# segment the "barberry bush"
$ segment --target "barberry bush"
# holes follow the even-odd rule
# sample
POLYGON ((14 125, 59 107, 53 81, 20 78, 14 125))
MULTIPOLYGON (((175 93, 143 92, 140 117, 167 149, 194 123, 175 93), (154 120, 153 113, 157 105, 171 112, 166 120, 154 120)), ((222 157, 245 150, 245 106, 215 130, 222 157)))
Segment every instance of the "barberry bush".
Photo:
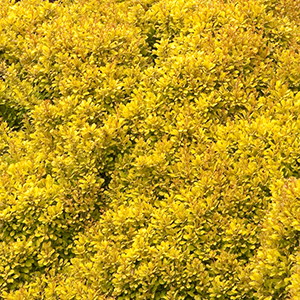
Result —
POLYGON ((206 0, 63 0, 52 3, 40 0, 0 1, 0 220, 0 294, 2 299, 101 299, 170 299, 187 300, 237 299, 261 300, 300 299, 300 204, 299 200, 300 186, 300 0, 206 0))

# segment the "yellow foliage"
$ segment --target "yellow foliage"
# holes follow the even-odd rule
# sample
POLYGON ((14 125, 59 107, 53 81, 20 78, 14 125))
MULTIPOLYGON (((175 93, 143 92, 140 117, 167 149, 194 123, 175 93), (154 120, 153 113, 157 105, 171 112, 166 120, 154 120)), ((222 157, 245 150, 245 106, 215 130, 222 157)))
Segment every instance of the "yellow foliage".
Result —
POLYGON ((296 0, 235 0, 231 1, 165 0, 63 0, 52 3, 40 0, 0 1, 0 299, 199 299, 299 299, 299 253, 300 131, 300 74, 299 66, 300 2, 296 0))

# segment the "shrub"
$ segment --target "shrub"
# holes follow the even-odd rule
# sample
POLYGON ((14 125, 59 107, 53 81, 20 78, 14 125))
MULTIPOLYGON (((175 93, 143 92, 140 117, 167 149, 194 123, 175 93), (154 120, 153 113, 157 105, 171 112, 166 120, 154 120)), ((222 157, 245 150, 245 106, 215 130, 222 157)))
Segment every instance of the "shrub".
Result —
POLYGON ((1 289, 3 299, 288 299, 297 299, 299 266, 297 224, 297 201, 299 170, 299 126, 300 100, 298 63, 299 49, 299 18, 296 1, 288 1, 295 9, 285 7, 285 1, 249 0, 199 2, 194 0, 182 1, 68 1, 53 4, 36 0, 24 0, 17 4, 4 3, 0 27, 3 44, 0 57, 5 67, 5 80, 1 87, 7 107, 22 112, 16 128, 12 117, 6 116, 1 126, 0 151, 1 155, 0 232, 1 289))

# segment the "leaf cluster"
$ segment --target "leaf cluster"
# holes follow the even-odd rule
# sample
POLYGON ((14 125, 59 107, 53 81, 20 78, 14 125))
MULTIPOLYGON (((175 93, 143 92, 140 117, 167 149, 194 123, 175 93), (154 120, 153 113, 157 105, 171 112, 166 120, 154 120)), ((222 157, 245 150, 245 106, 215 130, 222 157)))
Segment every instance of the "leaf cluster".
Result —
POLYGON ((3 299, 169 299, 183 300, 242 299, 299 299, 300 272, 299 235, 300 119, 300 39, 299 0, 235 0, 231 1, 165 0, 68 0, 52 3, 39 0, 23 0, 17 3, 2 0, 0 12, 0 112, 2 119, 0 127, 0 294, 3 299))

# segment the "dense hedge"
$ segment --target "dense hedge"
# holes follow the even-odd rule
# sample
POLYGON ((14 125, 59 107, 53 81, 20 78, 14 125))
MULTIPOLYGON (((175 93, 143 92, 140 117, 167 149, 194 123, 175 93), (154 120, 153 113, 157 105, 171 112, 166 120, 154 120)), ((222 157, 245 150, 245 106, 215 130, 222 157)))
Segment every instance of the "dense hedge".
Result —
POLYGON ((300 119, 300 0, 211 0, 207 1, 191 0, 68 0, 51 3, 40 0, 22 0, 17 3, 1 0, 0 12, 0 153, 0 293, 2 299, 235 299, 300 299, 300 201, 300 119))

